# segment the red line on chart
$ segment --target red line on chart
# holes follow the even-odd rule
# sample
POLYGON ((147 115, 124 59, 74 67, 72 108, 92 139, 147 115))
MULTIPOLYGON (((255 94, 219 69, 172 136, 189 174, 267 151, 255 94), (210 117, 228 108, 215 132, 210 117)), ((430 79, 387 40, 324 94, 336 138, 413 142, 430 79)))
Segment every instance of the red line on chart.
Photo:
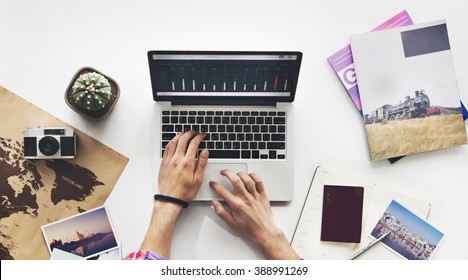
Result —
POLYGON ((273 91, 276 91, 277 87, 278 79, 278 74, 275 75, 274 86, 273 91))

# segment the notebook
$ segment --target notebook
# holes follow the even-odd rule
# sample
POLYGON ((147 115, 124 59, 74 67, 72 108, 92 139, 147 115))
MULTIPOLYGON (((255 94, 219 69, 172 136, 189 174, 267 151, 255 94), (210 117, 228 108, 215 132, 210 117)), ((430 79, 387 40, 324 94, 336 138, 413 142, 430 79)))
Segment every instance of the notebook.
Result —
MULTIPOLYGON (((328 167, 320 167, 316 168, 306 199, 305 204, 301 213, 291 244, 300 257, 304 259, 347 259, 357 251, 368 244, 373 238, 369 235, 381 216, 392 200, 397 201, 415 214, 426 219, 429 214, 431 206, 429 202, 394 191, 390 187, 383 186, 347 173, 341 170, 328 167), (332 242, 321 241, 321 228, 324 185, 356 186, 364 187, 364 197, 362 215, 362 220, 361 243, 332 242)), ((401 258, 380 244, 378 244, 367 252, 359 257, 359 259, 399 259, 401 258)))
POLYGON ((161 157, 168 142, 179 132, 193 130, 208 133, 199 149, 209 149, 210 156, 200 191, 195 199, 202 201, 220 197, 209 186, 209 181, 215 180, 232 190, 230 182, 218 173, 223 169, 230 169, 236 172, 255 173, 261 177, 271 201, 290 201, 293 196, 293 126, 294 118, 292 106, 295 96, 302 56, 302 52, 290 51, 258 51, 254 52, 240 51, 148 51, 148 57, 154 103, 154 146, 153 150, 154 182, 156 181, 161 157))

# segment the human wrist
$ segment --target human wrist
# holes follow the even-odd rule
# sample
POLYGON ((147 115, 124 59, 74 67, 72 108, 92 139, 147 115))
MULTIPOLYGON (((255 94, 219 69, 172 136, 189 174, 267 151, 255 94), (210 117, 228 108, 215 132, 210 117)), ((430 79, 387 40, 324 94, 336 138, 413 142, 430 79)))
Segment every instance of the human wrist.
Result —
POLYGON ((189 205, 189 203, 187 201, 174 196, 167 195, 161 194, 155 194, 154 197, 155 200, 161 200, 159 201, 169 202, 182 206, 183 208, 187 208, 189 205))
POLYGON ((269 237, 264 239, 263 242, 257 243, 266 259, 274 260, 287 259, 299 259, 299 258, 290 245, 284 234, 280 229, 276 228, 269 237))

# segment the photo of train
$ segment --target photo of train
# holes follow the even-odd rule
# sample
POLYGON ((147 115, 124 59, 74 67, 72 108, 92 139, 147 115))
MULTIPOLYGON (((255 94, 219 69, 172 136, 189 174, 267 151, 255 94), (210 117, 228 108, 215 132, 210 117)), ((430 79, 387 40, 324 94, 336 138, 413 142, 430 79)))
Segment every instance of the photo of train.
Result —
POLYGON ((441 115, 441 110, 436 107, 431 107, 430 100, 424 89, 415 91, 415 97, 406 96, 404 101, 396 105, 391 105, 387 104, 372 111, 364 116, 365 124, 379 123, 384 120, 391 121, 408 119, 415 118, 424 118, 433 115, 441 115))

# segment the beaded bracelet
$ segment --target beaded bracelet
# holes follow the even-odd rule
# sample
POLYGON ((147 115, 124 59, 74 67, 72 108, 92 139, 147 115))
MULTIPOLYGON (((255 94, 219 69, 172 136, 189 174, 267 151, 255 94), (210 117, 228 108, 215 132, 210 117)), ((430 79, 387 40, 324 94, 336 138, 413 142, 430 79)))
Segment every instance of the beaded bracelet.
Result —
POLYGON ((180 205, 184 207, 182 208, 187 208, 189 205, 189 203, 183 200, 169 196, 160 194, 155 194, 154 197, 155 200, 161 200, 175 203, 180 205))

